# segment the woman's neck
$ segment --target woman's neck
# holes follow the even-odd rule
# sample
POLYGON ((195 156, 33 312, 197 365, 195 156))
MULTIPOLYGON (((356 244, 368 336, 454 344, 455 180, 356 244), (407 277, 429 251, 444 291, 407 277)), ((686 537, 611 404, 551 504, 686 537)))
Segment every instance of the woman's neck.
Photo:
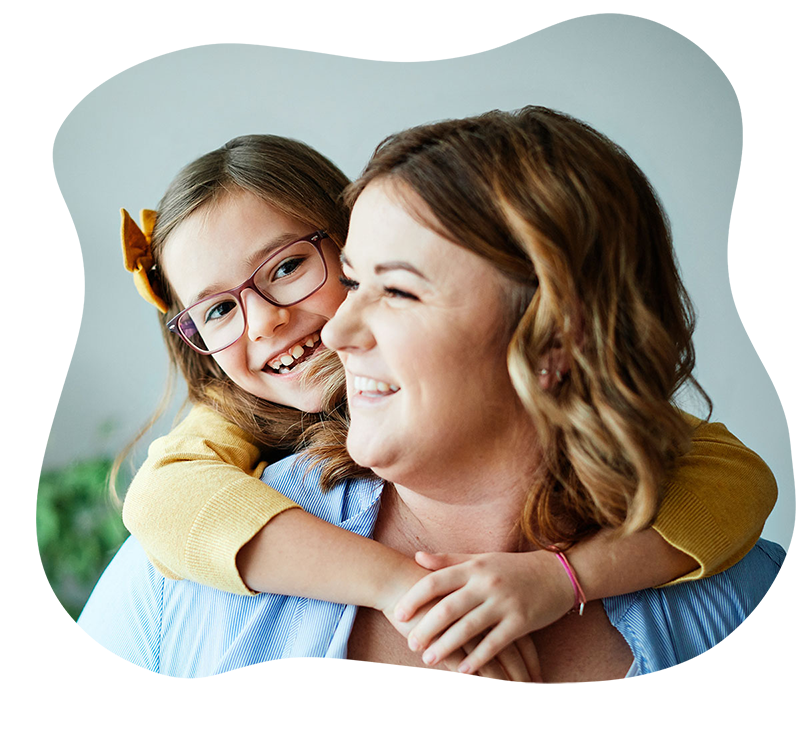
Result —
POLYGON ((520 551, 522 542, 519 524, 525 500, 534 478, 537 458, 533 443, 513 442, 501 450, 479 458, 468 466, 450 470, 450 475, 437 472, 436 477, 406 485, 400 483, 386 485, 375 535, 385 537, 379 540, 407 554, 417 551, 472 553, 499 551, 520 551))

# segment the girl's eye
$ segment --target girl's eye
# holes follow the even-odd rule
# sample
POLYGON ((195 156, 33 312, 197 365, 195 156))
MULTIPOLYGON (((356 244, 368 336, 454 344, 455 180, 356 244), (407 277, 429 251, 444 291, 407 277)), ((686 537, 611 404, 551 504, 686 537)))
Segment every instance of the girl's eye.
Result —
POLYGON ((210 322, 220 320, 237 308, 237 303, 232 300, 220 302, 214 305, 205 312, 204 323, 207 324, 210 322))
POLYGON ((342 285, 348 292, 358 290, 359 282, 348 278, 343 275, 339 277, 339 280, 342 285))
POLYGON ((273 281, 285 278, 292 275, 300 269, 305 260, 303 257, 295 256, 284 260, 272 271, 271 280, 273 281))
POLYGON ((393 298, 406 299, 410 300, 419 301, 418 297, 408 292, 399 289, 388 287, 384 287, 384 292, 388 297, 393 298))

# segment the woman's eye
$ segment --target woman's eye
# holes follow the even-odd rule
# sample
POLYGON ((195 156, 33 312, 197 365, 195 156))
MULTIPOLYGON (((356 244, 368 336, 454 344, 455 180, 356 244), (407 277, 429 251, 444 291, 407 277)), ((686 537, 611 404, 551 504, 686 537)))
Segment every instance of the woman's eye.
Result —
POLYGON ((384 294, 392 298, 406 299, 411 300, 418 301, 418 297, 408 292, 398 289, 390 287, 384 287, 384 294))
POLYGON ((222 319, 238 307, 237 306, 236 302, 232 300, 217 303, 205 312, 204 323, 208 324, 210 322, 222 319))
POLYGON ((271 277, 271 281, 282 279, 290 276, 300 269, 305 260, 303 257, 292 257, 284 260, 273 270, 271 277))
POLYGON ((338 278, 343 287, 348 291, 357 291, 359 284, 359 282, 348 278, 342 275, 338 278))

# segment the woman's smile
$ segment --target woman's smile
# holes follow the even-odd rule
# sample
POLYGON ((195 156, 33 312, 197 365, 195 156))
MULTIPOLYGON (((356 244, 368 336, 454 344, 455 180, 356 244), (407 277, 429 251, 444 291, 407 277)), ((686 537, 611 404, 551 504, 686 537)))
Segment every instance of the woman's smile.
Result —
POLYGON ((323 341, 338 353, 346 369, 351 419, 347 447, 356 463, 373 468, 382 478, 405 484, 420 468, 441 468, 441 473, 462 471, 485 456, 486 448, 510 439, 519 428, 518 419, 527 425, 528 417, 509 408, 520 406, 509 379, 505 359, 509 331, 504 322, 507 311, 501 277, 486 261, 425 227, 402 206, 410 195, 407 191, 400 200, 393 185, 377 181, 366 188, 354 206, 347 243, 342 256, 344 284, 349 293, 340 309, 322 330, 323 341))

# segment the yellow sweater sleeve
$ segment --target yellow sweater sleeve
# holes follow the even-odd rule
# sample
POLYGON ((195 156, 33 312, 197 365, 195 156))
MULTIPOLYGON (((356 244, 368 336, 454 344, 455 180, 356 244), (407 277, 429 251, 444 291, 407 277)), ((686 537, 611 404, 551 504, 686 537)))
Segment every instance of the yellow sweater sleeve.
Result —
POLYGON ((156 568, 168 578, 193 580, 228 592, 246 595, 255 594, 243 582, 236 566, 236 556, 241 548, 278 513, 298 505, 259 480, 266 463, 259 463, 259 451, 249 434, 232 424, 208 407, 196 406, 171 433, 151 443, 146 460, 134 478, 126 495, 123 510, 123 520, 127 528, 140 542, 156 568))
POLYGON ((654 528, 668 543, 697 560, 698 568, 670 584, 712 575, 728 568, 743 558, 759 538, 765 522, 777 499, 777 484, 768 466, 758 455, 743 444, 720 423, 708 423, 686 414, 696 427, 690 450, 677 461, 665 484, 664 495, 654 528))

